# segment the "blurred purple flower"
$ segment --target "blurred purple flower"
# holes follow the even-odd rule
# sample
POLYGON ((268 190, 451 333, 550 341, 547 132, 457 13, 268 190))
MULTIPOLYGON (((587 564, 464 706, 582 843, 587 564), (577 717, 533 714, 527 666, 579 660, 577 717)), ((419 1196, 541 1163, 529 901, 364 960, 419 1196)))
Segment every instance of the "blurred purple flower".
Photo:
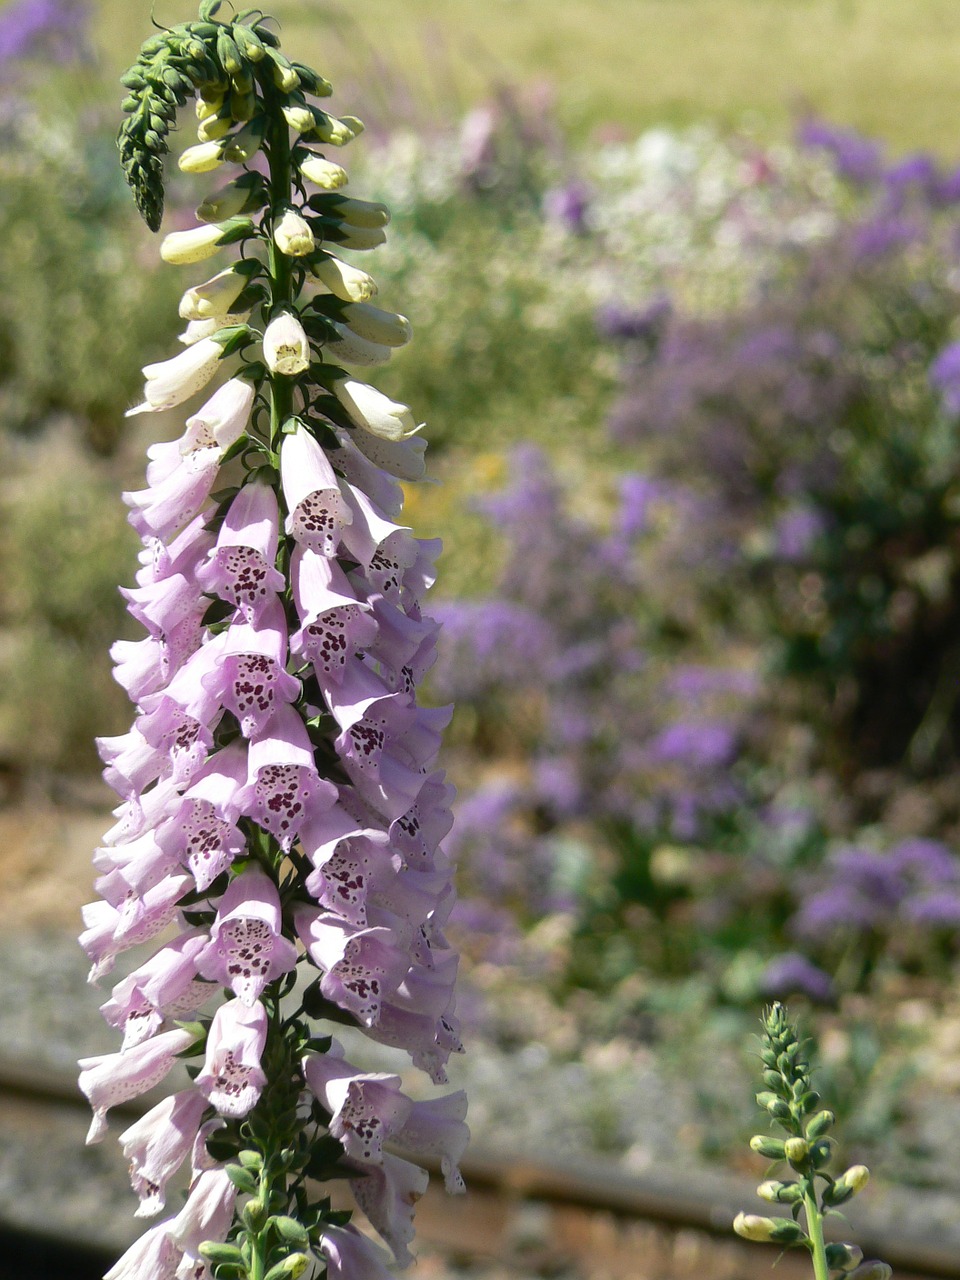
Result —
POLYGON ((730 763, 736 752, 736 736, 730 726, 719 722, 701 721, 681 721, 668 726, 653 738, 647 746, 651 759, 659 763, 669 763, 682 762, 696 768, 718 768, 730 763))
POLYGON ((960 891, 952 890, 942 890, 912 897, 904 905, 904 915, 914 923, 932 928, 955 929, 960 928, 960 891))
POLYGON ((543 196, 543 209, 546 220, 576 235, 585 235, 589 228, 590 190, 581 182, 573 178, 562 185, 548 189, 543 196))
POLYGON ((790 562, 805 558, 818 538, 822 535, 825 529, 825 521, 821 513, 810 507, 796 507, 784 513, 776 522, 773 532, 776 555, 781 559, 790 562))
POLYGON ((833 125, 815 118, 809 118, 802 122, 797 132, 797 139, 800 145, 824 149, 831 154, 838 174, 851 181, 866 186, 877 181, 884 175, 883 150, 879 143, 860 134, 855 130, 833 125))
POLYGON ((767 967, 761 979, 761 992, 768 997, 782 999, 798 993, 820 1003, 831 1003, 834 997, 833 983, 829 975, 812 963, 808 958, 797 952, 787 952, 773 959, 767 967))
POLYGON ((645 306, 639 309, 628 307, 617 301, 606 302, 597 309, 596 324, 599 335, 604 339, 642 341, 651 345, 658 341, 673 312, 673 303, 667 295, 659 294, 645 306))
POLYGON ((934 886, 949 884, 960 884, 960 861, 948 847, 937 841, 921 838, 914 838, 900 841, 891 851, 889 856, 895 867, 921 885, 934 886))
POLYGON ((888 213, 880 213, 874 217, 866 219, 853 229, 851 239, 854 256, 861 259, 877 258, 901 250, 921 237, 923 229, 916 221, 895 217, 888 213))
POLYGON ((19 0, 3 9, 0 24, 0 65, 22 58, 42 55, 60 62, 75 60, 86 55, 85 29, 89 14, 87 5, 79 0, 19 0))
POLYGON ((929 379, 932 386, 941 393, 944 406, 948 413, 960 416, 960 342, 955 342, 942 349, 930 367, 929 372, 929 379))

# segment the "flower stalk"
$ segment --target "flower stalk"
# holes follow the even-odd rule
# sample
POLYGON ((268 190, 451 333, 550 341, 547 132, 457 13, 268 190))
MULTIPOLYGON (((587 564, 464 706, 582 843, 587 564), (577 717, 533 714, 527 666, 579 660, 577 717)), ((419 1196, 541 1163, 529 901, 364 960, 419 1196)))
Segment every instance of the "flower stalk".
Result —
POLYGON ((836 1178, 826 1171, 833 1154, 833 1140, 826 1136, 836 1123, 834 1113, 820 1106, 820 1096, 812 1087, 810 1066, 795 1028, 782 1005, 774 1004, 764 1015, 760 1054, 764 1087, 756 1099, 786 1138, 757 1134, 749 1142, 753 1152, 781 1164, 785 1162, 795 1178, 765 1180, 758 1188, 758 1196, 767 1202, 793 1206, 791 1219, 739 1213, 732 1224, 736 1233, 745 1239, 806 1248, 810 1254, 814 1280, 888 1280, 892 1273, 888 1265, 875 1260, 863 1264, 863 1253, 856 1245, 825 1243, 823 1220, 866 1185, 870 1174, 864 1165, 854 1165, 836 1178))
POLYGON ((122 592, 145 638, 114 646, 115 674, 137 709, 130 733, 99 742, 107 782, 118 792, 117 820, 95 856, 100 900, 85 907, 83 944, 98 982, 120 954, 177 932, 114 988, 103 1014, 124 1036, 120 1052, 81 1062, 81 1085, 96 1110, 88 1141, 104 1136, 107 1110, 185 1069, 187 1080, 122 1137, 144 1217, 165 1209, 167 1181, 189 1161, 189 1190, 184 1206, 152 1227, 109 1273, 108 1280, 295 1280, 306 1272, 386 1278, 386 1258, 322 1192, 325 1181, 344 1180, 399 1266, 410 1262, 414 1205, 426 1186, 425 1171, 395 1152, 439 1158, 448 1190, 463 1190, 457 1165, 468 1139, 462 1091, 415 1103, 399 1089, 399 1078, 355 1067, 331 1033, 344 1025, 407 1054, 436 1084, 445 1082, 445 1060, 461 1049, 454 1010, 457 961, 442 932, 453 901, 452 866, 439 844, 449 829, 451 790, 433 765, 449 710, 420 707, 416 685, 435 657, 436 624, 422 611, 439 545, 419 541, 398 521, 404 497, 397 481, 423 475, 423 449, 410 410, 355 379, 337 362, 376 346, 387 354, 410 335, 406 319, 377 309, 356 312, 352 322, 386 341, 354 337, 343 298, 364 303, 376 285, 331 250, 349 239, 357 217, 382 234, 383 206, 335 200, 347 174, 312 148, 344 144, 361 131, 358 120, 332 117, 307 100, 331 92, 322 76, 284 56, 270 22, 257 9, 221 22, 217 0, 203 0, 198 18, 150 38, 127 76, 120 155, 141 212, 154 230, 161 224, 166 134, 189 96, 198 98, 199 143, 184 153, 188 173, 239 164, 242 172, 199 204, 200 227, 166 236, 160 256, 175 263, 201 262, 236 244, 240 260, 184 293, 180 314, 189 322, 180 356, 145 368, 144 414, 177 408, 216 383, 178 439, 150 447, 146 489, 124 495, 143 545, 136 587, 122 592), (339 285, 304 299, 323 277, 339 285))

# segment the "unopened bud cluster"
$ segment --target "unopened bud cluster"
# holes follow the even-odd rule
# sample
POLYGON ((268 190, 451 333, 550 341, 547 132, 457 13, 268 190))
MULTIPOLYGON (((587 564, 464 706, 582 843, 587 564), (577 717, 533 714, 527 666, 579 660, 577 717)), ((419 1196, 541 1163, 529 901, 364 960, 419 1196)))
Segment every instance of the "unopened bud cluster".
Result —
POLYGON ((748 1240, 804 1247, 811 1252, 816 1280, 827 1280, 831 1274, 851 1280, 887 1280, 892 1273, 886 1263, 873 1261, 864 1263, 861 1249, 853 1244, 824 1244, 822 1217, 857 1194, 868 1182, 869 1172, 864 1165, 854 1165, 836 1178, 826 1171, 833 1155, 834 1140, 828 1136, 836 1121, 833 1112, 820 1106, 820 1095, 812 1088, 810 1066, 796 1032, 783 1006, 776 1004, 764 1016, 760 1058, 764 1088, 756 1096, 757 1103, 786 1135, 782 1138, 760 1133, 749 1140, 751 1149, 766 1159, 784 1163, 795 1176, 765 1179, 757 1188, 758 1196, 769 1203, 791 1207, 792 1218, 738 1213, 733 1225, 737 1234, 748 1240))
POLYGON ((124 1037, 119 1052, 82 1060, 80 1084, 95 1109, 88 1141, 104 1136, 107 1110, 157 1086, 178 1064, 186 1079, 120 1136, 143 1217, 162 1216, 107 1275, 112 1280, 294 1280, 305 1273, 387 1280, 389 1259, 329 1201, 323 1183, 345 1183, 399 1265, 410 1262, 414 1206, 428 1184, 425 1169, 390 1148, 439 1162, 448 1191, 464 1189, 457 1164, 468 1140, 463 1092, 414 1102, 394 1074, 362 1070, 328 1032, 343 1025, 405 1053, 438 1084, 450 1053, 461 1051, 454 1008, 457 959, 442 930, 453 903, 452 867, 440 845, 450 826, 451 789, 434 763, 449 710, 420 707, 416 687, 435 657, 437 626, 422 610, 440 544, 419 540, 400 522, 403 481, 422 477, 424 445, 411 411, 341 367, 379 365, 411 337, 407 319, 372 305, 376 282, 335 252, 379 245, 389 215, 382 205, 343 196, 346 172, 316 148, 343 145, 360 131, 359 121, 331 116, 311 100, 331 93, 323 77, 281 55, 274 30, 258 9, 219 22, 217 0, 204 0, 199 19, 152 36, 124 81, 130 92, 119 142, 124 168, 148 224, 158 226, 163 205, 162 160, 177 108, 195 96, 198 142, 182 152, 181 169, 202 173, 239 165, 197 209, 198 226, 166 235, 160 253, 166 263, 193 265, 237 245, 239 258, 183 292, 181 353, 145 367, 141 415, 177 409, 202 392, 179 437, 148 449, 147 488, 124 495, 143 545, 135 586, 123 593, 144 637, 114 645, 115 676, 136 706, 131 731, 99 742, 106 778, 121 799, 96 859, 98 900, 85 908, 83 944, 98 982, 130 948, 149 946, 149 955, 115 985, 101 1012, 124 1037), (171 1211, 169 1187, 183 1170, 186 1201, 171 1211))

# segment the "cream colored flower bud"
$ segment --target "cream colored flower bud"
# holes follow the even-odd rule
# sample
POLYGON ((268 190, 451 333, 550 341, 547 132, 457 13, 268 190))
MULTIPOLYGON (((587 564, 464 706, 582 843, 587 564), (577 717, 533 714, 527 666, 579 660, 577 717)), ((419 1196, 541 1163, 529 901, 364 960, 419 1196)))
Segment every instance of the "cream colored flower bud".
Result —
POLYGON ((375 249, 386 242, 386 232, 381 228, 363 228, 343 223, 337 227, 335 234, 330 237, 340 248, 364 251, 375 249))
POLYGON ((315 122, 313 112, 306 107, 296 106, 283 106, 282 113, 288 125, 298 133, 306 133, 314 128, 315 122))
POLYGON ((199 124, 197 131, 198 140, 202 143, 220 140, 230 132, 234 122, 229 112, 209 116, 199 124))
POLYGON ((248 323, 250 316, 250 310, 206 319, 189 321, 183 333, 178 336, 178 340, 185 346, 190 346, 204 338, 211 337, 223 328, 231 327, 248 323))
POLYGON ((844 1280, 891 1280, 893 1272, 889 1264, 878 1260, 870 1260, 862 1264, 844 1276, 844 1280))
POLYGON ((300 213, 289 207, 273 227, 273 238, 277 246, 283 254, 293 257, 302 257, 314 251, 315 240, 309 225, 300 213))
POLYGON ((263 141, 263 118, 248 122, 236 133, 222 140, 223 153, 225 160, 236 163, 244 163, 259 151, 263 141))
POLYGON ((197 120, 201 122, 215 116, 223 105, 224 97, 222 93, 213 98, 208 100, 201 97, 196 98, 195 112, 197 120))
POLYGON ((242 213, 261 208, 265 202, 262 180, 255 174, 245 173, 203 200, 196 210, 196 217, 203 222, 221 221, 242 213))
POLYGON ((145 403, 129 411, 126 416, 144 412, 158 411, 176 406, 189 398, 209 382, 216 372, 223 353, 222 347, 212 338, 205 338, 188 347, 173 358, 143 367, 145 403))
POLYGON ((371 342, 390 347, 401 347, 412 339, 412 327, 408 319, 402 315, 383 310, 366 302, 349 305, 343 309, 342 320, 357 335, 371 342))
POLYGON ((300 173, 311 182, 322 189, 330 191, 339 189, 348 183, 348 173, 339 165, 313 153, 310 153, 299 162, 300 173))
POLYGON ((333 390, 336 396, 356 424, 378 436, 391 441, 403 440, 420 430, 409 407, 393 400, 372 386, 349 378, 334 382, 333 390))
POLYGON ((378 291, 376 283, 369 274, 331 255, 327 255, 314 261, 310 265, 311 275, 326 287, 330 292, 344 301, 357 302, 364 302, 376 295, 378 291))
POLYGON ((163 261, 174 265, 190 264, 204 260, 218 251, 220 238, 224 235, 224 226, 215 223, 183 231, 169 233, 162 242, 160 248, 160 255, 163 261))
POLYGON ((178 166, 183 173, 204 173, 213 171, 223 164, 223 156, 221 144, 216 141, 209 141, 186 148, 178 160, 178 166))
POLYGON ((317 108, 313 112, 314 119, 313 135, 322 142, 329 145, 342 146, 349 142, 363 132, 364 126, 360 120, 351 116, 346 116, 339 118, 329 115, 317 108))
POLYGON ((306 333, 296 316, 290 312, 283 312, 272 320, 266 330, 263 340, 263 352, 266 365, 273 372, 291 376, 301 373, 309 367, 310 351, 306 333))
POLYGON ((325 341, 323 345, 327 354, 340 364, 368 367, 386 364, 392 355, 392 349, 387 346, 368 341, 342 325, 334 323, 333 327, 338 335, 336 339, 325 341))
POLYGON ((229 268, 209 280, 186 291, 181 300, 179 308, 180 317, 187 320, 204 320, 226 316, 237 298, 246 286, 247 278, 232 268, 229 268))

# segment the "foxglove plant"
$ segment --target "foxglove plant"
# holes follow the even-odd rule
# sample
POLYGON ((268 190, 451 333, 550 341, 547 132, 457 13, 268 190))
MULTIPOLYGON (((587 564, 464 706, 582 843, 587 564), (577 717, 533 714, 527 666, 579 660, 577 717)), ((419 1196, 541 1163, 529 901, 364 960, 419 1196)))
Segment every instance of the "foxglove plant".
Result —
POLYGON ((794 1177, 766 1179, 758 1186, 757 1195, 768 1203, 791 1206, 790 1218, 738 1213, 733 1225, 737 1234, 748 1240, 808 1249, 815 1280, 831 1280, 831 1276, 851 1280, 890 1280, 891 1268, 878 1260, 864 1261, 860 1247, 846 1243, 825 1243, 823 1221, 864 1188, 870 1176, 867 1167, 855 1164, 836 1177, 826 1171, 833 1155, 833 1140, 827 1136, 835 1123, 834 1113, 820 1106, 820 1095, 812 1088, 810 1066, 795 1028, 782 1005, 776 1003, 765 1012, 760 1055, 764 1088, 757 1096, 757 1102, 785 1134, 785 1139, 759 1133, 750 1140, 751 1150, 769 1160, 788 1165, 794 1177))
POLYGON ((115 675, 137 708, 129 733, 99 742, 107 780, 121 799, 96 860, 100 900, 85 908, 83 942, 96 982, 131 947, 153 942, 156 950, 116 986, 101 1011, 124 1036, 119 1052, 82 1060, 80 1082, 95 1111, 89 1142, 105 1135, 107 1110, 158 1085, 185 1059, 187 1078, 121 1136, 143 1217, 162 1212, 173 1175, 189 1168, 187 1201, 147 1231, 108 1274, 108 1280, 217 1277, 275 1280, 325 1268, 331 1276, 387 1276, 383 1253, 332 1206, 322 1184, 342 1178, 400 1266, 410 1261, 413 1206, 428 1184, 425 1170, 383 1146, 439 1160, 449 1192, 464 1189, 457 1165, 468 1139, 463 1092, 413 1102, 393 1074, 363 1071, 322 1026, 339 1022, 406 1053, 439 1084, 450 1052, 461 1050, 453 1009, 457 959, 441 931, 453 901, 450 863, 439 846, 449 827, 451 790, 433 764, 448 711, 418 706, 416 685, 433 660, 437 625, 420 610, 439 548, 398 523, 404 481, 424 474, 423 447, 411 412, 340 367, 381 364, 410 337, 407 320, 371 305, 375 281, 333 251, 380 244, 388 210, 341 193, 348 175, 316 148, 343 145, 361 131, 359 120, 331 116, 314 102, 332 91, 322 76, 281 54, 275 32, 257 9, 220 22, 216 0, 204 0, 198 19, 152 36, 123 80, 129 91, 119 141, 124 170, 148 226, 161 224, 165 143, 179 107, 195 95, 199 140, 179 157, 184 172, 241 169, 197 209, 200 226, 166 236, 160 256, 170 263, 199 263, 236 244, 240 259, 182 295, 183 352, 144 369, 144 400, 130 414, 176 409, 219 382, 177 439, 148 449, 147 488, 124 496, 143 546, 136 586, 122 594, 146 636, 114 646, 115 675))

